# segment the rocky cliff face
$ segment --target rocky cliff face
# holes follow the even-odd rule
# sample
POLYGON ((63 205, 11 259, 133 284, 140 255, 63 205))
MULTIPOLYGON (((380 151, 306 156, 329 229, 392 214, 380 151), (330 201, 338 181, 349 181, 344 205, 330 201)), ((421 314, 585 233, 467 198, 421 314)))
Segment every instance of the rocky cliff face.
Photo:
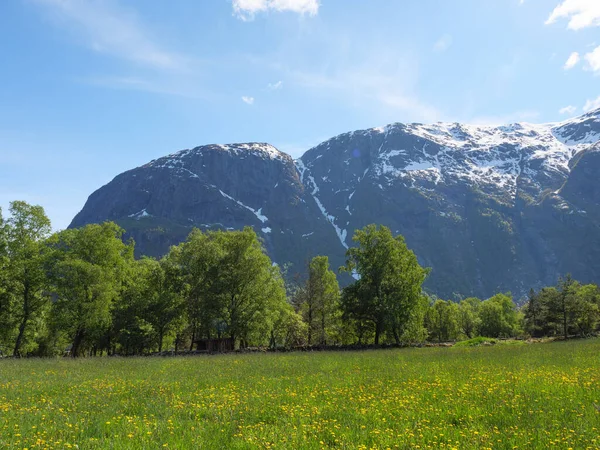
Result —
MULTIPOLYGON (((292 262, 300 268, 313 254, 311 249, 316 248, 333 255, 340 254, 334 231, 330 228, 311 197, 307 194, 291 157, 268 144, 250 143, 249 144, 207 145, 169 155, 119 175, 114 180, 91 195, 82 211, 73 219, 71 227, 108 220, 118 222, 136 242, 136 254, 141 255, 162 256, 170 246, 185 240, 192 228, 233 230, 251 225, 263 239, 267 250, 274 261, 281 264, 292 262)), ((339 255, 336 260, 340 265, 343 261, 339 255)))
POLYGON ((237 229, 250 224, 264 239, 266 248, 276 262, 293 264, 291 272, 302 270, 306 260, 317 254, 329 254, 334 267, 340 266, 354 230, 370 223, 381 223, 404 236, 423 264, 433 269, 425 286, 439 296, 468 295, 488 296, 502 290, 522 295, 531 287, 554 283, 559 275, 569 272, 583 281, 600 281, 600 269, 593 264, 600 256, 600 189, 597 182, 600 170, 600 109, 559 124, 532 125, 523 123, 499 127, 487 127, 458 124, 399 124, 342 134, 309 150, 297 161, 267 144, 208 145, 170 155, 117 176, 112 182, 93 193, 71 226, 107 220, 119 222, 136 241, 138 253, 159 256, 171 245, 183 240, 192 227, 237 229))

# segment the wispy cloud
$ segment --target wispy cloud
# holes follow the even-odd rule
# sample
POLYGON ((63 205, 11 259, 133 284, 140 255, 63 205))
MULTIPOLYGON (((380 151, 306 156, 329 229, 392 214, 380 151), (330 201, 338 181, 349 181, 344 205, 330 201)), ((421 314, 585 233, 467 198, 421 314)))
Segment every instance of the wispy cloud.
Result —
POLYGON ((331 73, 322 73, 299 71, 293 71, 288 74, 296 83, 304 87, 325 92, 329 95, 339 94, 345 102, 358 103, 380 109, 385 108, 392 111, 410 113, 411 120, 435 121, 440 119, 441 114, 435 107, 424 102, 404 87, 403 79, 401 75, 395 72, 390 72, 374 67, 345 67, 343 71, 338 71, 331 73))
POLYGON ((596 26, 600 26, 600 1, 596 0, 565 0, 554 9, 544 24, 554 24, 558 19, 565 18, 570 19, 566 28, 573 30, 579 30, 587 27, 596 26))
POLYGON ((587 63, 587 69, 593 71, 595 74, 600 75, 600 45, 591 52, 585 54, 584 57, 587 63))
POLYGON ((565 70, 569 70, 576 66, 580 60, 580 56, 578 52, 572 52, 563 66, 565 70))
POLYGON ((434 50, 440 52, 442 52, 448 49, 451 45, 453 40, 452 36, 448 34, 445 34, 439 38, 434 45, 434 50))
POLYGON ((318 102, 329 101, 370 117, 378 122, 403 120, 428 122, 441 119, 442 115, 435 105, 430 104, 419 95, 420 54, 412 48, 394 46, 386 36, 377 34, 362 36, 345 29, 316 24, 311 24, 309 35, 302 35, 302 46, 298 45, 299 39, 283 39, 276 51, 267 55, 248 55, 248 62, 256 66, 279 74, 292 93, 301 90, 305 96, 313 96, 318 102), (306 49, 306 45, 312 45, 310 53, 306 49))
POLYGON ((243 102, 249 105, 253 105, 255 100, 254 97, 248 96, 242 96, 241 99, 243 102))
POLYGON ((196 80, 185 77, 180 77, 172 78, 161 76, 153 76, 149 75, 145 77, 139 76, 93 76, 82 78, 75 78, 76 81, 86 84, 113 89, 119 89, 146 92, 156 94, 182 97, 189 99, 205 100, 217 97, 216 93, 207 91, 196 80))
POLYGON ((287 11, 297 13, 303 15, 305 14, 313 16, 317 14, 319 9, 319 4, 318 0, 233 0, 232 4, 234 16, 245 21, 253 20, 256 14, 271 11, 282 12, 287 11))
POLYGON ((572 115, 577 111, 577 107, 576 107, 572 105, 569 105, 564 107, 559 110, 559 114, 565 115, 572 115))
POLYGON ((84 38, 85 44, 94 50, 103 53, 134 63, 158 69, 180 70, 185 68, 187 63, 186 58, 178 54, 162 48, 142 25, 135 14, 131 10, 122 8, 114 2, 79 0, 32 0, 37 4, 47 9, 63 25, 75 31, 84 38))
POLYGON ((274 83, 270 83, 267 85, 267 89, 271 91, 278 90, 279 90, 283 87, 283 83, 281 80, 274 83))
POLYGON ((600 108, 600 96, 596 97, 598 98, 592 99, 588 99, 585 104, 583 108, 584 111, 586 112, 600 108))

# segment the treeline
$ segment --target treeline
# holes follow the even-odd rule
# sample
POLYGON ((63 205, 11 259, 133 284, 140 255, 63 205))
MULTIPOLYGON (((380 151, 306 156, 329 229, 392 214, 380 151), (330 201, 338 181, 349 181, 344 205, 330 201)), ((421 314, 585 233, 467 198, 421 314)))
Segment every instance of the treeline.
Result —
POLYGON ((228 339, 236 348, 253 346, 275 348, 326 345, 441 342, 481 337, 584 335, 598 330, 600 294, 596 285, 583 286, 567 277, 554 287, 531 293, 527 304, 519 310, 509 294, 500 294, 483 301, 472 297, 456 302, 429 297, 421 288, 429 270, 421 267, 401 236, 393 236, 388 228, 370 225, 354 233, 355 246, 346 251, 346 264, 339 270, 354 276, 354 282, 341 290, 326 256, 313 257, 303 273, 286 284, 280 267, 272 263, 255 232, 250 227, 239 231, 192 231, 185 242, 173 247, 161 260, 149 258, 134 259, 134 242, 123 242, 123 230, 111 222, 51 233, 51 225, 42 207, 12 201, 7 219, 0 218, 0 349, 4 355, 20 356, 89 355, 115 354, 137 355, 168 350, 194 350, 201 341, 228 339))

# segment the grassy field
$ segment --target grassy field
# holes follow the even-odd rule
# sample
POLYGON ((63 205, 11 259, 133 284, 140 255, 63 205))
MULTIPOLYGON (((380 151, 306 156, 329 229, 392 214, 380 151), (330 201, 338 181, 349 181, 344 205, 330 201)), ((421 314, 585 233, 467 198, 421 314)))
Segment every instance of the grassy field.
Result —
POLYGON ((472 348, 435 348, 287 354, 237 354, 180 358, 161 358, 61 360, 0 360, 0 448, 159 449, 316 448, 566 448, 600 448, 600 413, 593 404, 600 405, 600 339, 515 346, 506 345, 472 348))

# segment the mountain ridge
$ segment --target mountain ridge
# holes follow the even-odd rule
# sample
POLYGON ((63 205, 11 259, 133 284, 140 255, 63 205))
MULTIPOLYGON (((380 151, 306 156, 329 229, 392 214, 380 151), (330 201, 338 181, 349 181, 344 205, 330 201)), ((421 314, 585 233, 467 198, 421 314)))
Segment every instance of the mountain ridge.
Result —
POLYGON ((586 280, 600 276, 593 268, 582 268, 574 258, 567 257, 559 236, 567 243, 569 227, 582 227, 592 241, 581 260, 600 257, 599 205, 600 196, 591 185, 600 168, 596 156, 600 134, 600 109, 562 122, 546 124, 517 123, 503 126, 484 126, 439 122, 435 124, 401 123, 344 133, 311 148, 296 160, 267 143, 210 144, 176 152, 125 172, 92 194, 70 226, 115 219, 137 241, 139 254, 161 255, 172 244, 180 242, 194 225, 204 229, 236 229, 249 224, 263 237, 268 254, 279 264, 292 263, 292 271, 302 272, 305 261, 316 254, 328 254, 335 266, 341 265, 353 231, 369 223, 381 223, 404 235, 423 264, 434 268, 426 287, 446 298, 456 294, 486 296, 503 289, 522 296, 529 288, 554 282, 554 278, 569 271, 586 280))

